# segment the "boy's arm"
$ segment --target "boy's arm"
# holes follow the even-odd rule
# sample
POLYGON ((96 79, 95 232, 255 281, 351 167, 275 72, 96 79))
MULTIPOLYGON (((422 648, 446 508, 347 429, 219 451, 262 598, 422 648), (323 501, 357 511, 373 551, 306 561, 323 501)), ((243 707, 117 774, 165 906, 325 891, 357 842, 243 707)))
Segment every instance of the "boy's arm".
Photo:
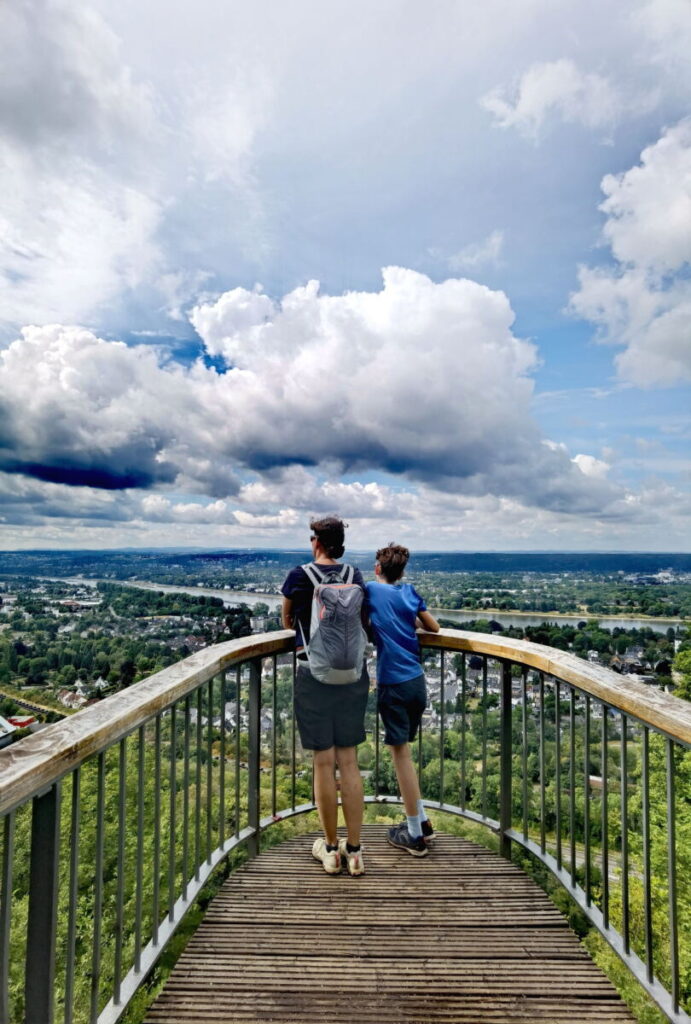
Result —
POLYGON ((422 610, 418 612, 417 619, 425 630, 431 632, 439 632, 440 628, 439 624, 437 621, 427 610, 423 611, 422 610))

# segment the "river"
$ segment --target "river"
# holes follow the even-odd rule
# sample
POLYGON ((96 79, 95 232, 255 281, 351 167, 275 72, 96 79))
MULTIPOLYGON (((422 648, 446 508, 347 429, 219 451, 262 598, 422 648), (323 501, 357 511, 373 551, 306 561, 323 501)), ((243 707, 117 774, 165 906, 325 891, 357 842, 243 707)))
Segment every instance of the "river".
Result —
MULTIPOLYGON (((512 626, 518 627, 537 626, 546 623, 558 625, 576 625, 581 621, 596 620, 603 629, 613 630, 614 628, 635 629, 649 628, 656 632, 665 633, 668 628, 689 625, 687 621, 676 618, 638 618, 600 617, 595 615, 577 614, 501 612, 484 610, 472 611, 430 607, 430 611, 437 617, 463 624, 480 618, 498 621, 505 627, 512 626)), ((117 580, 111 579, 101 580, 78 578, 66 578, 63 582, 93 586, 102 582, 151 590, 220 598, 226 607, 244 603, 250 606, 260 602, 269 606, 271 610, 280 608, 282 599, 280 595, 242 591, 160 584, 147 581, 117 580)), ((60 578, 50 577, 56 581, 60 578)))

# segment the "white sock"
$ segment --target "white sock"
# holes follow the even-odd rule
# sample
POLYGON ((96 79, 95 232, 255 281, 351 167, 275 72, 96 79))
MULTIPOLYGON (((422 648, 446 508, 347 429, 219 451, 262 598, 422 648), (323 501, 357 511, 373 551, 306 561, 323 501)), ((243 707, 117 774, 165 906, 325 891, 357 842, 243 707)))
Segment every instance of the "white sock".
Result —
POLYGON ((422 834, 420 819, 418 815, 411 816, 407 814, 407 822, 409 834, 413 838, 419 838, 422 834))
POLYGON ((424 808, 422 800, 417 800, 417 807, 418 817, 421 822, 428 820, 428 817, 424 808))

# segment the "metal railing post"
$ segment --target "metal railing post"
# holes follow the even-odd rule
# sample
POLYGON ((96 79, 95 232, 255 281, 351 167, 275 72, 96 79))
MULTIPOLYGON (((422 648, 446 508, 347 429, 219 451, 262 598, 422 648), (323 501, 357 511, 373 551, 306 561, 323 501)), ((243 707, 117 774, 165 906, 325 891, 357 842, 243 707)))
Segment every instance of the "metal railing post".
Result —
POLYGON ((25 1024, 53 1024, 57 917, 60 815, 60 783, 55 783, 43 794, 34 798, 31 831, 29 898, 25 984, 25 1024))
POLYGON ((500 775, 499 798, 499 853, 507 859, 511 859, 511 841, 507 834, 512 825, 512 686, 511 663, 504 661, 501 665, 500 720, 500 775))
POLYGON ((260 728, 261 700, 261 676, 262 664, 261 659, 254 659, 249 664, 248 744, 248 823, 255 833, 247 840, 247 847, 250 858, 256 856, 259 852, 260 787, 261 732, 260 728))

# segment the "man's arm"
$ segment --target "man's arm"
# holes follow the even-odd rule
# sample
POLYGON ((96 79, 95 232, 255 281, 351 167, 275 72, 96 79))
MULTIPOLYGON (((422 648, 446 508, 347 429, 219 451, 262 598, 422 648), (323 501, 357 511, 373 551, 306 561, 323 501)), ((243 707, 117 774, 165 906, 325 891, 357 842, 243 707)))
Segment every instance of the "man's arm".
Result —
POLYGON ((294 629, 293 607, 293 603, 292 599, 284 596, 282 604, 282 615, 281 613, 283 627, 287 629, 294 629))
POLYGON ((440 626, 436 619, 426 610, 424 611, 419 611, 417 617, 422 627, 427 631, 436 633, 440 631, 440 626))

